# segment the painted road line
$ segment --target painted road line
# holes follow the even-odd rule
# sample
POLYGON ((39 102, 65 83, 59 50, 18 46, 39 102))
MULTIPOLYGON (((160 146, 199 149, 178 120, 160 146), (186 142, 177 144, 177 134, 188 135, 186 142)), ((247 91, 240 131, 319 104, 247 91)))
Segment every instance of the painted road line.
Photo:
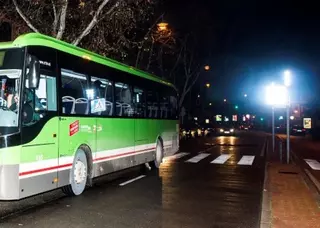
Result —
POLYGON ((142 175, 137 177, 127 181, 120 184, 119 185, 119 186, 123 186, 133 182, 140 179, 145 177, 147 175, 142 175))
POLYGON ((186 161, 186 162, 195 163, 196 163, 210 155, 211 154, 204 153, 200 153, 202 154, 199 154, 196 156, 186 161))
POLYGON ((224 155, 221 155, 211 162, 211 163, 216 164, 223 164, 233 155, 226 154, 222 154, 224 155))
POLYGON ((267 142, 267 139, 265 139, 264 144, 263 144, 260 156, 263 157, 264 155, 265 150, 267 142))
POLYGON ((242 157, 238 163, 238 165, 252 165, 252 164, 254 160, 255 156, 242 156, 242 157))
POLYGON ((178 159, 185 156, 189 154, 190 153, 182 152, 180 153, 175 154, 171 156, 169 156, 164 158, 163 161, 170 161, 178 159))
POLYGON ((307 164, 314 170, 320 170, 320 164, 317 160, 309 159, 304 159, 307 164))

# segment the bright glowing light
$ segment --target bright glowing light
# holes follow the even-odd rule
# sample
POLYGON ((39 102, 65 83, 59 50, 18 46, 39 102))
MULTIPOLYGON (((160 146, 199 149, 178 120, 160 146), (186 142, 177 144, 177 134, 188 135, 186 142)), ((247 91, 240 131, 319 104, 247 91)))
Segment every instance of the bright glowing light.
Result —
POLYGON ((294 113, 298 113, 298 110, 294 110, 294 113))
POLYGON ((230 129, 230 132, 234 132, 234 129, 230 129))
POLYGON ((198 95, 198 98, 200 98, 200 95, 198 95))
POLYGON ((279 120, 283 120, 283 116, 281 116, 280 115, 279 120))
POLYGON ((210 122, 209 119, 206 119, 205 122, 206 123, 208 124, 210 122))
POLYGON ((209 88, 210 87, 210 83, 206 83, 206 87, 209 88))
POLYGON ((203 68, 207 71, 211 68, 209 67, 211 66, 207 65, 203 68))
POLYGON ((93 99, 94 95, 94 90, 92 89, 87 89, 86 92, 88 99, 93 99))
POLYGON ((246 118, 249 119, 250 119, 250 114, 246 114, 246 118))
POLYGON ((213 105, 211 104, 213 103, 209 103, 209 106, 213 105))
POLYGON ((228 101, 226 100, 228 99, 224 99, 224 102, 228 101))
POLYGON ((197 121, 199 119, 196 117, 194 117, 194 120, 197 121))
POLYGON ((244 97, 247 97, 247 94, 244 94, 244 97))
POLYGON ((288 96, 288 92, 287 87, 280 85, 270 84, 266 89, 266 102, 268 105, 281 106, 287 105, 289 103, 288 96))
POLYGON ((168 23, 162 22, 157 24, 158 27, 158 31, 166 31, 168 28, 168 23))
POLYGON ((294 116, 290 116, 290 119, 293 120, 294 120, 294 116))
POLYGON ((224 130, 222 129, 220 129, 220 132, 224 132, 224 130))
POLYGON ((284 85, 288 87, 291 86, 291 72, 288 70, 287 69, 284 73, 284 85))

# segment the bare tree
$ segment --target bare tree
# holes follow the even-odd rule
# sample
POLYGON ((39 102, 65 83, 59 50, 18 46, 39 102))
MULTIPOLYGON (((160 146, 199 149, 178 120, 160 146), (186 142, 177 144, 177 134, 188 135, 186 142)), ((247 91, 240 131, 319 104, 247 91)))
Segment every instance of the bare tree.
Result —
POLYGON ((89 49, 100 54, 107 55, 123 60, 125 59, 132 48, 136 48, 144 40, 140 35, 153 16, 153 11, 156 5, 159 0, 97 0, 93 1, 77 0, 72 1, 66 0, 3 0, 4 4, 0 10, 0 20, 10 21, 15 31, 14 36, 20 35, 21 32, 26 32, 31 31, 43 33, 89 49))

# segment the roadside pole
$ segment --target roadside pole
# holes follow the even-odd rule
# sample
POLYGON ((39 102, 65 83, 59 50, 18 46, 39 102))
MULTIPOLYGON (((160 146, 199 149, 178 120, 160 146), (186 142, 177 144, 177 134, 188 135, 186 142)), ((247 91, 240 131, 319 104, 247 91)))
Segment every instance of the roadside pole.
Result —
POLYGON ((275 123, 274 118, 274 107, 272 107, 272 150, 274 154, 275 150, 275 126, 273 125, 275 125, 274 121, 275 123))

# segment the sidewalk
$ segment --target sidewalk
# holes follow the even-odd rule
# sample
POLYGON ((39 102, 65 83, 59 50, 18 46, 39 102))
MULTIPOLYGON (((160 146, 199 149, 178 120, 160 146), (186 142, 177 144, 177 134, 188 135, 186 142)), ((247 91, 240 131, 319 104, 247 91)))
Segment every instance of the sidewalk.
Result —
POLYGON ((289 165, 281 164, 274 154, 271 153, 271 149, 269 145, 268 157, 269 163, 268 161, 265 185, 265 193, 266 191, 270 202, 266 208, 265 204, 266 200, 264 196, 264 211, 262 215, 262 223, 261 227, 284 228, 320 228, 320 204, 317 203, 317 192, 308 184, 305 181, 303 172, 299 166, 291 164, 289 165), (265 213, 270 214, 269 225, 266 219, 265 213))

